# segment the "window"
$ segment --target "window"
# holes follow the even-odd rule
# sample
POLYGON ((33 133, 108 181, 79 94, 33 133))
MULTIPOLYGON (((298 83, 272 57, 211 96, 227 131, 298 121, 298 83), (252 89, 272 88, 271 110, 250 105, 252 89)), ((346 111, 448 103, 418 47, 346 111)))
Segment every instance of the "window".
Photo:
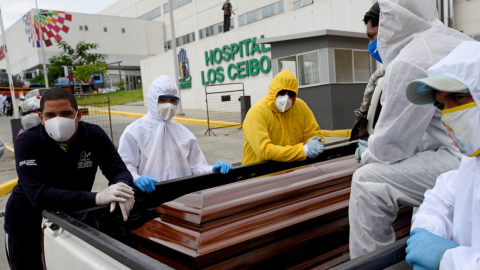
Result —
MULTIPOLYGON (((200 39, 203 39, 207 37, 215 35, 221 33, 223 33, 223 26, 224 22, 220 22, 213 25, 199 30, 199 35, 200 39)), ((235 19, 231 18, 230 25, 230 30, 234 29, 234 20, 235 19)))
POLYGON ((104 32, 107 32, 107 27, 104 27, 104 32))
POLYGON ((298 0, 300 1, 293 2, 292 5, 292 10, 295 10, 311 4, 313 4, 313 0, 298 0))
POLYGON ((87 30, 88 32, 88 26, 85 25, 84 27, 86 32, 87 30))
POLYGON ((83 26, 79 26, 79 30, 82 31, 83 31, 83 26))
POLYGON ((336 82, 338 83, 353 82, 353 70, 352 63, 353 59, 352 58, 352 50, 347 50, 335 49, 335 62, 336 82))
POLYGON ((164 46, 165 50, 167 50, 171 49, 172 46, 171 41, 166 41, 164 46))
POLYGON ((354 65, 354 81, 357 82, 368 82, 370 78, 371 74, 370 56, 369 52, 363 51, 353 51, 354 65))
MULTIPOLYGON (((175 9, 186 4, 190 2, 192 2, 192 0, 173 0, 172 3, 172 8, 175 9)), ((164 4, 164 12, 165 14, 169 12, 169 4, 167 3, 168 4, 164 4)))
POLYGON ((479 41, 480 41, 480 34, 476 34, 471 36, 474 40, 479 41))
MULTIPOLYGON (((161 7, 159 7, 155 9, 138 17, 138 19, 141 19, 149 21, 154 19, 160 16, 161 16, 161 7)), ((168 4, 167 5, 168 7, 168 4)))
POLYGON ((371 61, 370 54, 366 51, 355 51, 344 49, 335 49, 335 62, 336 82, 339 83, 364 82, 368 82, 371 75, 371 61))
POLYGON ((286 70, 290 70, 297 78, 297 74, 296 67, 297 67, 296 56, 293 56, 284 58, 278 60, 279 72, 286 70))
MULTIPOLYGON (((194 42, 195 40, 195 34, 193 31, 192 33, 176 38, 176 46, 179 46, 194 42)), ((165 41, 164 46, 165 50, 168 50, 172 48, 172 45, 171 40, 166 42, 165 41)))
POLYGON ((125 33, 125 28, 122 28, 122 33, 125 33))
POLYGON ((279 14, 284 12, 284 4, 283 0, 278 2, 277 2, 261 8, 244 14, 239 16, 239 26, 241 26, 272 16, 279 14))
POLYGON ((298 69, 299 73, 298 75, 299 81, 299 85, 302 86, 318 84, 320 83, 320 70, 319 51, 300 55, 298 57, 298 69))

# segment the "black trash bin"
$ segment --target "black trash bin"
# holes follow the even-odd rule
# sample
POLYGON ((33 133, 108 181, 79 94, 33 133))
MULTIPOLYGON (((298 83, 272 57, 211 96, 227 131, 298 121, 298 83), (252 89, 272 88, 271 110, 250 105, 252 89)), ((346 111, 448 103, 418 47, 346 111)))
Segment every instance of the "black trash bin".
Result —
POLYGON ((238 100, 240 101, 241 105, 241 122, 243 123, 245 119, 246 115, 251 107, 251 97, 249 96, 241 96, 238 100), (245 98, 245 102, 243 101, 245 98))

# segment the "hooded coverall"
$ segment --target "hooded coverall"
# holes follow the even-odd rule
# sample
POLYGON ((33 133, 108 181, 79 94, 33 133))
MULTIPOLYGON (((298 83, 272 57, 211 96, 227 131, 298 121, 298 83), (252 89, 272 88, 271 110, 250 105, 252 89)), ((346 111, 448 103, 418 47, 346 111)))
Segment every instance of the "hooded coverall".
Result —
MULTIPOLYGON (((413 216, 412 229, 421 228, 448 239, 452 240, 461 246, 447 250, 444 254, 440 263, 440 270, 471 269, 480 269, 480 156, 472 157, 463 156, 459 169, 442 174, 437 180, 435 187, 425 193, 425 198, 417 213, 413 216)), ((480 71, 480 44, 476 42, 464 42, 447 57, 429 70, 429 74, 446 75, 455 78, 465 84, 469 90, 480 110, 480 79, 478 75, 480 71)), ((461 119, 462 122, 470 119, 461 119)), ((477 125, 471 128, 479 128, 477 125)))
POLYGON ((159 96, 168 95, 179 98, 179 91, 176 85, 166 76, 161 76, 154 81, 150 87, 148 93, 147 98, 148 114, 134 122, 127 127, 120 139, 119 153, 128 169, 133 177, 134 181, 144 174, 154 178, 158 181, 163 181, 212 171, 212 166, 209 166, 205 157, 199 146, 197 139, 186 127, 173 120, 166 122, 160 116, 158 110, 158 100, 159 96))
POLYGON ((261 162, 267 160, 272 160, 282 162, 300 161, 305 160, 307 156, 304 151, 304 146, 312 137, 319 136, 323 139, 320 128, 312 112, 305 102, 297 97, 291 109, 282 114, 278 109, 275 104, 276 97, 279 91, 285 90, 294 91, 298 96, 298 82, 292 72, 287 70, 281 72, 275 76, 270 85, 268 95, 255 104, 249 111, 244 122, 244 148, 243 152, 242 165, 261 162))
POLYGON ((350 257, 353 259, 394 242, 395 236, 392 224, 396 218, 399 205, 419 206, 423 200, 425 191, 433 187, 439 175, 451 170, 458 169, 461 155, 447 134, 440 118, 441 114, 438 109, 422 107, 410 103, 406 97, 405 90, 410 81, 427 77, 426 70, 445 57, 461 42, 472 39, 456 30, 446 27, 439 21, 435 0, 414 1, 410 0, 379 0, 380 10, 380 19, 378 31, 378 50, 386 71, 383 82, 381 102, 382 110, 375 128, 375 132, 369 139, 368 149, 362 154, 363 167, 356 171, 352 180, 352 188, 349 207, 350 235, 350 257))

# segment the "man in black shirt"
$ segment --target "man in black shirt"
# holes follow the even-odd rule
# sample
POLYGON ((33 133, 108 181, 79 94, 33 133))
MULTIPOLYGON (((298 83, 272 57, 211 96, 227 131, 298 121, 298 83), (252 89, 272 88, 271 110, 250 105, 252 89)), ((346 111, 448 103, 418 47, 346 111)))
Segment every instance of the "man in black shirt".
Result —
POLYGON ((230 29, 230 20, 232 12, 235 16, 235 14, 232 9, 232 5, 230 2, 230 0, 226 0, 226 2, 222 5, 222 9, 224 12, 224 32, 228 32, 230 29))
POLYGON ((6 232, 5 236, 7 257, 11 269, 43 269, 41 254, 41 233, 42 211, 46 209, 69 211, 75 211, 101 205, 109 205, 112 213, 118 202, 125 222, 134 204, 133 179, 108 136, 99 126, 80 121, 83 112, 79 111, 74 96, 65 89, 55 88, 49 90, 43 95, 40 103, 41 109, 40 118, 43 124, 32 128, 19 135, 15 142, 15 157, 17 173, 19 178, 18 184, 14 189, 7 203, 4 228, 6 232), (109 181, 109 187, 100 193, 91 192, 98 166, 109 181))

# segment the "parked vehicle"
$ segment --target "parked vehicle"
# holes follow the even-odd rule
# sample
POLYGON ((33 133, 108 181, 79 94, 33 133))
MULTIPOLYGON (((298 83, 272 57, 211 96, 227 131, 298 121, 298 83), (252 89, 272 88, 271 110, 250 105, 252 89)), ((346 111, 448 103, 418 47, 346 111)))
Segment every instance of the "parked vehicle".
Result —
POLYGON ((43 232, 43 252, 47 269, 149 269, 171 269, 170 267, 136 250, 136 241, 131 237, 130 232, 140 227, 146 222, 154 218, 158 217, 157 208, 164 203, 190 193, 232 183, 302 166, 350 155, 354 152, 357 144, 352 142, 334 146, 329 146, 323 154, 315 159, 310 159, 300 162, 282 163, 270 161, 233 168, 226 177, 219 174, 209 173, 165 181, 158 183, 155 191, 151 194, 140 192, 135 192, 135 204, 128 221, 124 222, 119 211, 109 213, 109 207, 102 206, 68 214, 62 212, 48 210, 44 211, 43 232))
MULTIPOLYGON (((138 243, 130 236, 130 232, 137 229, 149 220, 158 217, 157 210, 159 206, 189 193, 254 178, 319 162, 334 159, 353 154, 357 146, 356 140, 351 142, 327 147, 326 151, 316 159, 310 159, 300 162, 280 163, 270 161, 233 168, 226 178, 218 174, 210 173, 170 180, 156 184, 156 190, 151 194, 140 192, 135 192, 135 204, 128 221, 124 222, 118 209, 113 213, 109 213, 109 206, 101 206, 69 214, 57 211, 47 210, 43 212, 43 243, 42 250, 47 269, 159 269, 173 269, 168 266, 137 250, 138 243)), ((333 269, 383 269, 401 262, 405 259, 405 238, 385 248, 338 266, 333 269)), ((381 109, 380 101, 382 80, 379 80, 373 96, 369 101, 367 131, 372 135, 381 109)))
POLYGON ((20 116, 21 115, 25 115, 27 112, 27 106, 29 102, 34 102, 37 106, 38 109, 40 109, 40 102, 41 96, 49 89, 37 89, 29 91, 23 98, 20 98, 20 103, 18 108, 20 116))

